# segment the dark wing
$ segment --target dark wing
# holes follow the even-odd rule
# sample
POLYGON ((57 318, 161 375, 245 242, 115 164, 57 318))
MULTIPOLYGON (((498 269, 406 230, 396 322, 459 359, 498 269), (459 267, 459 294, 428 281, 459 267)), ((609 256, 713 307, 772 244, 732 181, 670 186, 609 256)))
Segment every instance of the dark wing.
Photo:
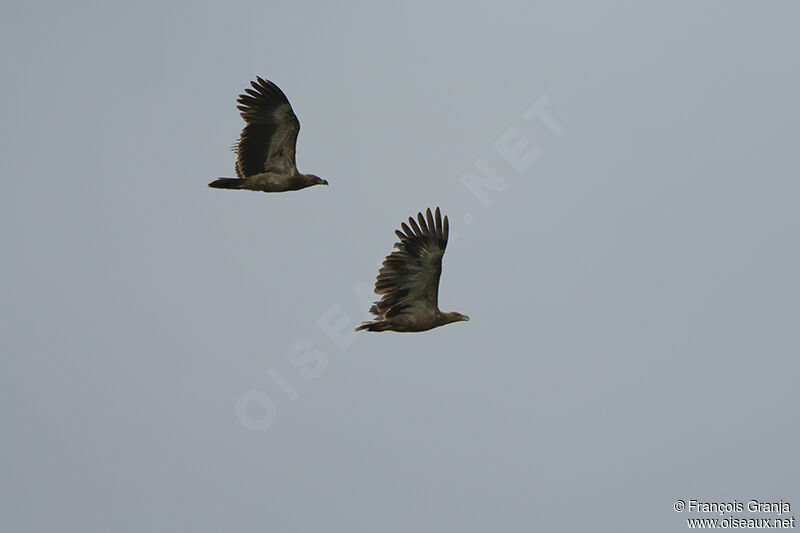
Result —
POLYGON ((257 77, 257 82, 251 82, 253 89, 246 89, 246 94, 241 94, 237 101, 241 115, 247 124, 243 130, 236 148, 237 155, 236 172, 238 177, 248 177, 267 171, 285 174, 294 174, 296 170, 295 156, 296 142, 300 125, 285 94, 272 82, 257 77))
POLYGON ((386 257, 377 277, 374 292, 382 296, 381 300, 373 305, 369 311, 379 317, 390 318, 399 314, 438 311, 438 289, 442 266, 442 258, 444 254, 449 234, 449 225, 447 216, 442 219, 438 206, 433 216, 429 208, 424 218, 421 212, 418 216, 418 223, 410 216, 408 225, 402 224, 403 232, 395 231, 400 241, 393 246, 397 249, 386 257))

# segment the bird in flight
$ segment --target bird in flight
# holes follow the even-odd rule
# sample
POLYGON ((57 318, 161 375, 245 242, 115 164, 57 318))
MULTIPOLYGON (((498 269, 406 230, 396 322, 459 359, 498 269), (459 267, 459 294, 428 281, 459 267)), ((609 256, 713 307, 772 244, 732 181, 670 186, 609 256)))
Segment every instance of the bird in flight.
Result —
POLYGON ((297 190, 316 185, 328 185, 327 181, 312 174, 302 174, 297 169, 295 158, 296 143, 300 124, 287 98, 278 86, 271 82, 257 77, 257 82, 251 82, 252 88, 247 88, 238 98, 238 108, 246 124, 234 149, 237 154, 236 169, 237 178, 220 178, 210 183, 209 187, 223 189, 242 189, 269 192, 280 192, 297 190))
POLYGON ((442 260, 448 240, 449 223, 446 215, 443 221, 438 206, 433 216, 429 207, 425 217, 419 212, 416 222, 412 216, 401 226, 403 231, 394 231, 401 241, 394 245, 395 250, 384 261, 379 271, 374 292, 382 297, 369 310, 376 318, 372 321, 363 323, 354 330, 410 332, 426 331, 452 322, 468 321, 469 317, 457 312, 441 312, 438 307, 438 289, 442 268, 442 260))

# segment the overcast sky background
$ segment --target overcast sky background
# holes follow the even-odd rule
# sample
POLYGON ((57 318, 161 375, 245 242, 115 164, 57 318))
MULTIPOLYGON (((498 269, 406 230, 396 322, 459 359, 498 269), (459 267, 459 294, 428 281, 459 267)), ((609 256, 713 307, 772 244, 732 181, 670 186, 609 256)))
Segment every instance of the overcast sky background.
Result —
POLYGON ((687 514, 673 511, 675 499, 789 501, 800 515, 798 282, 800 75, 800 7, 794 2, 510 3, 482 6, 418 2, 388 5, 245 2, 4 2, 0 12, 2 72, 2 279, 0 529, 11 532, 272 531, 312 532, 511 531, 683 531, 687 514), (437 204, 450 218, 452 232, 440 288, 440 306, 473 319, 420 334, 346 334, 368 315, 369 288, 402 220, 437 204), (298 168, 328 178, 330 186, 277 195, 208 189, 208 181, 233 174, 233 144, 243 124, 235 108, 235 98, 259 74, 285 90, 301 122, 298 168), (506 184, 476 195, 461 182, 464 175, 479 176, 482 159, 506 184), (514 167, 501 151, 522 139, 538 156, 514 167), (523 115, 538 101, 554 121, 523 115))

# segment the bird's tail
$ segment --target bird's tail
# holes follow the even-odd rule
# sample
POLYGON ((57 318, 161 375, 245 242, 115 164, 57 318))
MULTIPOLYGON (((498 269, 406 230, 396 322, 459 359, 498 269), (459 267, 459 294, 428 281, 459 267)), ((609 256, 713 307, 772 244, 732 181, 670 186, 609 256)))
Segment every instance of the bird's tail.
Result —
POLYGON ((214 188, 223 189, 240 189, 244 188, 245 180, 241 179, 231 178, 219 178, 211 183, 207 186, 214 188))
POLYGON ((364 330, 378 332, 385 331, 389 328, 389 324, 385 321, 381 320, 382 321, 364 322, 353 331, 359 331, 364 330))

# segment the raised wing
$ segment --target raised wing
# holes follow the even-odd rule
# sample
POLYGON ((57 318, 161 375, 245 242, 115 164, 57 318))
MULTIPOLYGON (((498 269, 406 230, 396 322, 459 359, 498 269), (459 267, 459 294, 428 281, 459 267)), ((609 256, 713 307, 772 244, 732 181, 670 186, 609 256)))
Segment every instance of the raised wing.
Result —
POLYGON ((236 170, 238 178, 247 177, 268 171, 284 174, 292 174, 296 173, 295 150, 300 124, 286 96, 274 83, 257 77, 257 82, 251 82, 253 89, 246 89, 246 94, 241 94, 237 100, 242 117, 247 124, 243 130, 236 148, 237 155, 236 170))
POLYGON ((446 215, 442 221, 440 210, 437 206, 434 216, 428 208, 425 217, 419 212, 417 222, 410 216, 408 225, 402 224, 402 231, 395 231, 400 241, 394 245, 396 250, 386 257, 377 277, 374 292, 382 296, 381 300, 375 303, 369 311, 378 317, 389 318, 400 314, 413 313, 430 313, 438 311, 438 289, 442 266, 442 259, 447 243, 449 231, 449 223, 446 215))

